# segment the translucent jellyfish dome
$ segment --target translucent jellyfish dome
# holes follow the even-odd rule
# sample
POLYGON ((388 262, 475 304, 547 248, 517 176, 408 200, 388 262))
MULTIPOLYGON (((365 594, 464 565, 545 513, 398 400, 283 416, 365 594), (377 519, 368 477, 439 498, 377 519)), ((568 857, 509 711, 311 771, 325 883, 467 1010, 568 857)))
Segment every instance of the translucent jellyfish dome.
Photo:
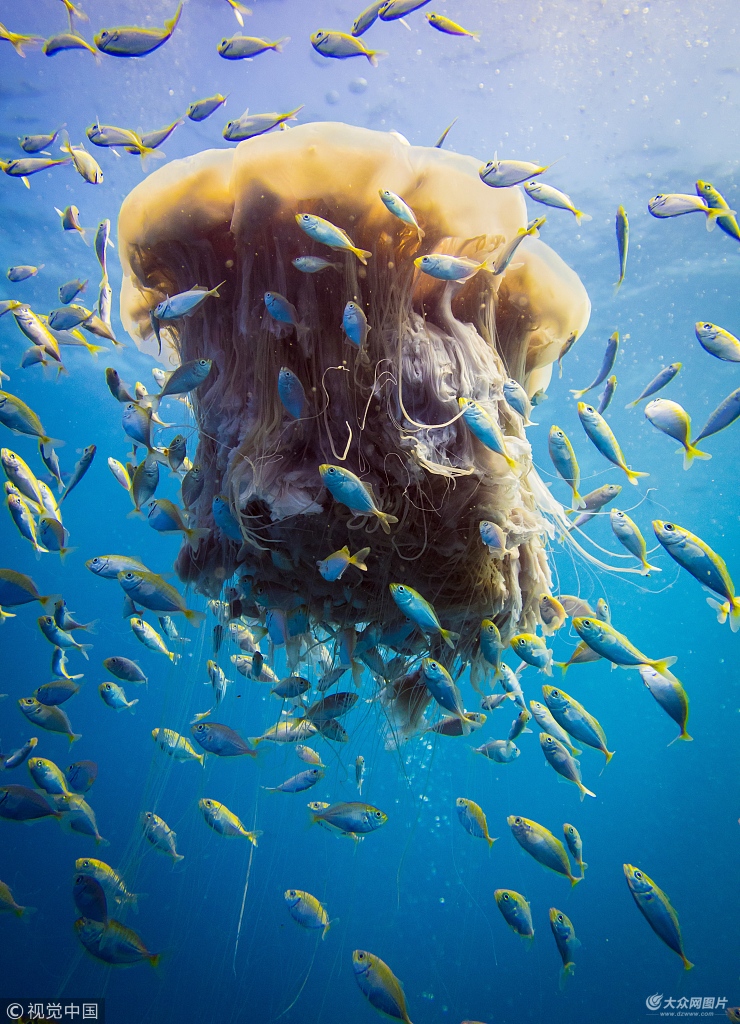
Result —
POLYGON ((126 197, 120 213, 119 240, 124 276, 121 298, 122 320, 140 348, 171 366, 202 357, 213 360, 212 373, 191 398, 199 437, 193 462, 201 466, 206 481, 191 524, 212 530, 195 552, 184 546, 175 565, 181 578, 213 597, 235 573, 253 591, 271 592, 328 628, 403 621, 388 589, 393 581, 411 586, 432 603, 445 627, 460 632, 463 652, 473 646, 483 616, 493 618, 505 638, 538 622, 538 599, 550 586, 544 519, 538 505, 543 488, 533 468, 522 416, 504 401, 503 381, 514 377, 531 395, 548 385, 552 365, 572 331, 581 334, 589 321, 590 303, 578 276, 542 240, 527 237, 502 275, 481 271, 463 283, 439 281, 419 271, 413 261, 422 254, 441 253, 481 261, 501 250, 528 222, 520 188, 490 188, 479 179, 480 160, 435 148, 412 146, 399 136, 335 123, 315 123, 251 139, 230 150, 210 150, 157 169, 126 197), (318 469, 322 463, 344 467, 370 486, 378 507, 399 520, 386 535, 375 516, 359 517, 327 492, 318 469), (161 300, 197 285, 211 287, 225 280, 219 296, 204 303, 196 313, 162 334, 161 356, 148 314, 161 300), (460 397, 475 400, 500 424, 515 468, 476 439, 460 415, 460 397), (353 254, 329 249, 306 236, 295 219, 301 213, 317 215, 347 232, 356 246, 373 253, 364 266, 353 254), (370 549, 365 573, 350 569, 335 583, 322 578, 316 563, 344 546, 370 549), (298 376, 307 397, 305 414, 296 420, 281 403, 277 380, 283 366, 298 376), (370 328, 361 348, 348 341, 341 324, 348 300, 361 306, 370 328), (225 535, 213 519, 213 498, 223 494, 242 534, 242 543, 225 535), (392 216, 378 196, 383 188, 403 197, 424 233, 392 216), (479 535, 482 520, 494 522, 507 535, 505 556, 493 558, 479 535), (295 307, 297 326, 272 319, 265 306, 265 292, 278 293, 295 307), (291 261, 305 255, 323 257, 335 265, 314 274, 301 273, 291 261))

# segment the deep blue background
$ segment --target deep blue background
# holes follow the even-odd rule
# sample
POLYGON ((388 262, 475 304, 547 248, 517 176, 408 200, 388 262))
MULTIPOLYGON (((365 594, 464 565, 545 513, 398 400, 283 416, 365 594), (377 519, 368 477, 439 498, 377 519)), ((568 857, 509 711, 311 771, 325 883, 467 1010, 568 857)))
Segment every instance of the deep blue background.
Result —
MULTIPOLYGON (((194 632, 179 668, 140 647, 122 618, 120 590, 86 572, 83 560, 109 551, 134 554, 166 573, 179 545, 125 515, 131 506, 104 463, 127 454, 118 408, 104 385, 104 366, 151 385, 150 363, 132 347, 92 360, 85 352, 64 352, 71 373, 58 381, 16 368, 24 345, 10 315, 0 321, 0 352, 11 390, 35 407, 51 435, 67 439, 59 457, 69 471, 83 445, 97 444, 98 460, 63 509, 76 551, 63 566, 50 554, 37 563, 3 511, 1 564, 31 573, 42 591, 61 592, 79 617, 100 619, 89 666, 73 653, 70 667, 87 673, 82 692, 65 706, 83 739, 68 751, 66 739, 42 732, 37 752, 63 765, 83 757, 98 761, 101 773, 89 797, 110 847, 99 851, 143 897, 138 915, 127 918, 152 950, 166 952, 160 969, 109 970, 84 956, 72 932, 71 878, 76 857, 97 854, 92 841, 62 834, 52 822, 28 828, 0 822, 0 875, 20 901, 39 908, 26 928, 11 915, 0 919, 0 992, 6 996, 106 995, 112 1023, 273 1021, 290 1004, 313 965, 299 1000, 284 1020, 343 1024, 376 1019, 352 980, 351 951, 359 946, 379 954, 403 981, 414 1024, 461 1020, 624 1024, 649 1016, 644 999, 651 994, 739 997, 737 638, 716 623, 699 586, 658 551, 653 558, 663 571, 647 580, 595 572, 556 542, 551 555, 564 592, 609 599, 617 626, 650 654, 678 656, 676 671, 691 697, 690 743, 667 745, 676 731, 634 674, 601 665, 571 670, 566 688, 598 716, 617 755, 602 776, 602 757, 588 750, 583 757, 584 781, 599 797, 584 803, 543 764, 536 735, 521 737, 522 758, 499 767, 470 753, 470 740, 415 740, 399 755, 382 749, 377 708, 362 702, 346 720, 352 741, 334 753, 314 799, 352 799, 354 757, 362 752, 369 767, 365 795, 389 814, 388 826, 357 846, 307 826, 304 797, 261 792, 302 767, 291 748, 264 749, 259 759, 177 765, 154 751, 149 731, 161 724, 184 732, 193 713, 204 708, 209 634, 194 632), (588 876, 575 890, 522 854, 505 826, 511 812, 539 820, 559 835, 563 821, 575 822, 583 837, 588 876), (683 979, 680 962, 649 930, 630 898, 622 873, 624 860, 643 867, 672 897, 695 970, 683 979), (250 847, 207 830, 195 803, 203 794, 218 799, 265 832, 253 860, 238 955, 231 967, 250 847), (126 687, 138 714, 112 713, 95 693, 110 654, 136 657, 151 677, 148 689, 126 687), (306 888, 326 903, 334 925, 323 943, 291 921, 281 897, 286 887, 306 888), (559 960, 546 917, 553 904, 570 915, 582 944, 573 981, 558 991, 559 960), (492 900, 495 887, 517 888, 531 902, 537 935, 530 951, 508 930, 492 900), (176 869, 142 844, 137 816, 151 808, 176 829, 184 863, 176 869), (460 794, 481 803, 497 841, 492 851, 461 830, 453 807, 460 794)), ((404 133, 412 143, 431 144, 454 116, 460 118, 447 144, 460 152, 559 162, 547 177, 594 217, 580 230, 568 213, 550 212, 544 238, 581 274, 594 306, 589 331, 572 352, 529 434, 538 466, 550 480, 546 430, 555 421, 573 437, 587 488, 623 479, 587 444, 568 391, 594 377, 607 336, 618 327, 624 340, 616 368, 620 384, 609 418, 633 467, 651 472, 639 490, 625 486, 618 504, 632 513, 651 543, 650 519, 671 518, 698 533, 740 573, 736 427, 705 443, 713 458, 684 474, 673 443, 624 406, 668 361, 685 365, 666 395, 682 403, 698 423, 739 383, 740 369, 710 358, 694 340, 693 323, 705 318, 738 333, 739 245, 718 231, 707 235, 699 217, 660 223, 646 214, 646 199, 660 191, 692 191, 695 178, 711 179, 737 209, 738 75, 733 2, 633 4, 626 0, 484 3, 467 0, 435 8, 484 34, 479 44, 435 34, 419 12, 403 25, 374 26, 365 41, 391 52, 376 71, 363 61, 328 62, 313 55, 307 36, 318 27, 348 27, 358 11, 346 1, 257 0, 245 33, 292 39, 283 52, 232 65, 216 55, 216 43, 239 28, 224 0, 188 0, 179 29, 165 47, 140 61, 95 60, 85 52, 19 59, 2 43, 0 156, 18 157, 17 136, 67 124, 75 143, 94 118, 151 131, 182 114, 191 100, 222 90, 229 104, 201 126, 186 122, 163 147, 169 159, 221 144, 221 126, 243 110, 286 110, 304 103, 300 121, 330 119, 404 133), (632 231, 627 281, 617 295, 613 217, 620 201, 629 211, 632 231)), ((45 263, 37 279, 0 289, 43 312, 57 305, 57 285, 73 276, 89 277, 93 302, 99 267, 80 238, 62 235, 54 208, 76 203, 85 227, 110 217, 142 174, 138 160, 96 150, 107 181, 93 188, 67 167, 33 177, 30 192, 18 180, 0 179, 0 264, 45 263)), ((3 626, 0 737, 6 753, 32 734, 14 702, 48 680, 50 649, 36 629, 37 606, 27 606, 3 626)), ((241 678, 219 718, 249 736, 275 721, 277 701, 241 678)), ((0 19, 14 30, 48 35, 64 27, 64 7, 54 0, 21 6, 4 0, 0 19)), ((161 24, 174 5, 88 2, 92 30, 127 22, 161 24)), ((32 441, 3 432, 2 441, 40 469, 32 441)), ((506 735, 509 711, 490 716, 481 740, 506 735)), ((606 520, 588 527, 594 540, 620 554, 606 520)), ((567 628, 555 641, 556 657, 566 659, 576 641, 567 628)), ((542 679, 528 669, 524 693, 537 699, 542 679)), ((162 406, 170 420, 183 424, 184 407, 173 401, 162 406)), ((110 252, 115 315, 121 270, 110 252)), ((24 768, 1 781, 28 781, 24 768)))

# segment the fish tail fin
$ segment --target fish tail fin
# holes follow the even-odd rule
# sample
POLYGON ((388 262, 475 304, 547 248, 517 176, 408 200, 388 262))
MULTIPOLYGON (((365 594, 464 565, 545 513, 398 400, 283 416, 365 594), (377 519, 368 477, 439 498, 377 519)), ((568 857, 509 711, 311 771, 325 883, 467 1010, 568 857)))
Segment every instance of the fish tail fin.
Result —
POLYGON ((639 472, 626 468, 625 471, 629 481, 633 485, 637 486, 637 482, 639 478, 647 477, 651 474, 644 472, 639 472))
POLYGON ((459 633, 444 629, 440 629, 440 634, 445 642, 450 648, 454 649, 455 645, 454 641, 459 639, 460 635, 459 633))
POLYGON ((86 652, 94 646, 91 644, 80 644, 78 648, 87 661, 89 659, 88 653, 86 652))
POLYGON ((377 50, 373 51, 368 51, 366 55, 372 67, 377 67, 380 59, 382 59, 388 55, 387 51, 377 50))
POLYGON ((65 442, 61 440, 52 438, 42 434, 39 438, 39 445, 47 445, 53 449, 59 447, 63 447, 65 444, 65 442))
POLYGON ((375 513, 379 520, 384 533, 391 534, 390 525, 399 522, 398 518, 392 515, 378 511, 375 513))
POLYGON ((693 737, 689 735, 686 729, 686 725, 685 722, 682 726, 682 731, 671 741, 666 745, 670 747, 674 743, 679 740, 689 741, 693 741, 693 737))
POLYGON ((70 746, 75 742, 83 737, 81 734, 69 733, 68 736, 70 746))
POLYGON ((575 213, 576 224, 580 225, 584 222, 588 222, 592 220, 592 216, 587 214, 582 211, 576 210, 575 213))
POLYGON ((613 757, 615 753, 615 751, 611 751, 611 752, 605 749, 604 751, 605 757, 605 765, 609 763, 613 757))
POLYGON ((587 788, 581 783, 579 786, 580 794, 580 799, 582 803, 586 795, 596 798, 596 794, 591 791, 587 788))
POLYGON ((176 12, 170 20, 165 21, 165 27, 171 36, 177 26, 181 16, 184 0, 180 0, 176 12))
POLYGON ((571 887, 575 887, 579 882, 583 880, 583 875, 575 876, 571 873, 569 876, 571 884, 571 887))
POLYGON ((558 661, 552 663, 561 668, 562 675, 564 678, 570 666, 570 662, 556 662, 558 661))
POLYGON ((15 613, 10 613, 6 611, 0 607, 0 624, 4 623, 6 619, 16 617, 15 613))
POLYGON ((206 539, 211 533, 210 529, 202 528, 187 528, 184 532, 190 547, 193 551, 197 550, 200 541, 206 539))
MULTIPOLYGON (((694 457, 703 460, 708 460, 712 458, 711 454, 703 452, 694 446, 691 442, 687 442, 685 447, 683 450, 683 466, 684 470, 688 470, 693 463, 694 457)), ((679 453, 682 451, 680 448, 679 453)))
MULTIPOLYGON (((571 393, 575 399, 579 399, 585 394, 586 394, 589 389, 571 389, 571 393)), ((561 373, 562 376, 562 370, 561 373)))
POLYGON ((732 632, 738 632, 740 629, 740 599, 734 597, 732 601, 732 606, 729 610, 730 621, 730 625, 732 632))
POLYGON ((567 962, 564 966, 560 974, 559 984, 559 988, 562 992, 569 977, 573 976, 575 968, 575 964, 572 962, 567 962))
POLYGON ((173 855, 173 865, 178 863, 184 860, 185 859, 184 855, 179 854, 175 852, 173 855))
POLYGON ((573 504, 575 509, 582 509, 586 508, 586 502, 574 486, 572 492, 573 504))
POLYGON ((353 246, 351 250, 357 257, 363 265, 367 265, 367 260, 372 256, 372 252, 358 248, 353 246))
POLYGON ((19 907, 13 912, 28 925, 31 915, 37 912, 37 908, 28 906, 24 907, 19 907))
POLYGON ((246 833, 246 837, 256 848, 258 844, 257 841, 259 837, 264 833, 260 830, 254 830, 246 833))
POLYGON ((485 836, 489 846, 489 850, 491 849, 496 841, 496 839, 489 836, 485 836))
POLYGON ((204 613, 196 610, 186 608, 183 613, 190 624, 195 626, 199 626, 204 622, 206 617, 204 613))
POLYGON ((153 968, 157 968, 161 962, 162 954, 149 954, 146 958, 149 962, 153 968))
POLYGON ((276 41, 275 41, 272 47, 276 52, 282 52, 283 46, 289 42, 290 42, 290 37, 283 37, 276 41))
POLYGON ((658 567, 652 565, 645 559, 642 560, 642 566, 641 575, 645 576, 649 576, 651 572, 661 572, 662 570, 658 567))
POLYGON ((171 662, 175 663, 177 659, 177 657, 175 653, 168 650, 167 655, 171 661, 171 662))
POLYGON ((683 953, 681 953, 681 957, 683 962, 684 968, 686 971, 690 970, 694 967, 693 963, 689 961, 683 953))
POLYGON ((503 457, 507 463, 510 469, 516 471, 518 468, 518 464, 516 460, 507 454, 504 454, 503 457))
POLYGON ((717 615, 717 620, 719 624, 724 624, 728 617, 730 610, 730 605, 729 601, 721 602, 711 597, 707 597, 706 600, 708 605, 716 611, 717 615))
POLYGON ((714 231, 719 216, 725 216, 729 214, 729 211, 714 208, 706 209, 706 228, 708 232, 714 231))
POLYGON ((630 409, 636 407, 639 403, 640 399, 637 399, 625 405, 625 409, 630 409))
POLYGON ((158 412, 159 407, 162 397, 160 393, 152 393, 142 396, 138 401, 139 405, 150 408, 153 414, 154 413, 158 412))
POLYGON ((367 566, 364 561, 371 551, 371 547, 366 547, 361 549, 351 556, 349 560, 356 568, 362 571, 367 571, 367 566))
POLYGON ((575 757, 579 757, 583 752, 582 750, 571 745, 570 750, 571 754, 575 757))
POLYGON ((670 657, 650 662, 649 664, 660 674, 671 680, 676 681, 674 675, 669 670, 676 662, 678 660, 676 656, 672 656, 670 657))
POLYGON ((132 712, 130 713, 135 714, 134 707, 134 706, 140 702, 138 698, 131 700, 128 704, 128 709, 132 712))

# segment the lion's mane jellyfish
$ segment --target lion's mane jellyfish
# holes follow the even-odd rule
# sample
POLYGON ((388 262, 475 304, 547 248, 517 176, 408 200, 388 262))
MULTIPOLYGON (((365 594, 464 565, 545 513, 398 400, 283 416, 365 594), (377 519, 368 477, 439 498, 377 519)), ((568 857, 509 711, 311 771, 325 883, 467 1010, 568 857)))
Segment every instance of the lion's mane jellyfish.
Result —
POLYGON ((210 150, 158 169, 128 195, 120 213, 119 236, 124 275, 121 304, 123 322, 142 350, 158 356, 148 312, 166 297, 197 286, 226 285, 193 315, 162 331, 164 362, 213 359, 211 376, 192 397, 199 442, 193 459, 204 471, 206 485, 195 507, 194 525, 212 528, 195 553, 184 546, 175 565, 181 578, 211 597, 236 573, 246 594, 267 595, 278 607, 307 609, 309 622, 333 631, 357 624, 379 623, 387 635, 404 621, 388 592, 391 581, 412 586, 433 604, 443 625, 461 634, 458 650, 464 660, 473 648, 483 616, 495 619, 505 640, 515 631, 535 629, 539 595, 550 590, 546 524, 537 501, 544 490, 534 470, 521 416, 504 402, 503 382, 513 376, 531 395, 548 384, 552 365, 569 335, 586 328, 591 305, 578 277, 542 240, 526 238, 503 275, 479 272, 464 283, 445 283, 417 271, 413 259, 430 252, 484 260, 528 224, 521 189, 491 189, 480 181, 478 160, 434 148, 411 146, 399 136, 335 123, 316 123, 250 140, 231 150, 210 150), (372 487, 379 508, 399 519, 387 536, 376 517, 356 517, 323 487, 319 465, 344 466, 372 487), (459 397, 477 400, 500 423, 516 470, 475 438, 459 414, 459 397), (299 213, 316 214, 347 232, 355 245, 372 253, 365 266, 351 253, 335 251, 311 240, 295 222, 299 213), (366 573, 350 567, 337 583, 323 580, 316 562, 346 544, 351 551, 370 546, 366 573), (308 400, 304 417, 294 420, 280 401, 277 377, 284 366, 298 375, 308 400), (342 330, 343 308, 350 299, 360 305, 371 327, 361 349, 350 343, 342 330), (223 494, 241 528, 243 543, 229 538, 213 523, 212 502, 223 494), (392 216, 378 196, 381 189, 391 189, 412 208, 425 235, 392 216), (283 295, 297 310, 298 327, 275 321, 265 309, 267 291, 283 295), (493 521, 507 534, 505 557, 493 558, 479 536, 480 520, 493 521), (313 275, 299 272, 291 262, 303 255, 322 256, 336 265, 313 275))

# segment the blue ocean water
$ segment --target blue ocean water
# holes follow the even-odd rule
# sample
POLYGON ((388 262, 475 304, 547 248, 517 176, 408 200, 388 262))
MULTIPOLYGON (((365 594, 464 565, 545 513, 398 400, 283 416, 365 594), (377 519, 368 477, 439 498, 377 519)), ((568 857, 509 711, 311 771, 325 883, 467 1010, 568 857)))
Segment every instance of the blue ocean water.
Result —
MULTIPOLYGON (((669 744, 677 731, 635 674, 601 663, 569 669, 565 688, 599 718, 616 755, 603 774, 601 756, 586 750, 583 780, 598 796, 584 802, 544 764, 536 734, 520 737, 521 758, 502 766, 471 754, 471 746, 507 734, 510 712, 498 709, 474 738, 416 737, 399 751, 384 750, 374 686, 365 672, 361 702, 344 720, 349 744, 320 744, 327 776, 307 795, 265 793, 303 767, 290 745, 262 745, 259 757, 177 764, 153 748, 151 729, 166 726, 188 735, 190 719, 208 706, 207 674, 213 618, 200 630, 188 627, 178 666, 139 645, 121 614, 121 589, 88 573, 84 560, 108 552, 133 554, 159 573, 171 573, 180 542, 128 517, 131 501, 107 471, 108 456, 125 461, 129 447, 103 373, 107 365, 153 389, 152 362, 126 336, 117 311, 122 269, 110 250, 115 331, 127 347, 98 355, 66 349, 67 376, 17 368, 25 343, 10 314, 0 319, 0 355, 8 389, 35 409, 52 436, 66 440, 58 455, 68 473, 85 445, 97 444, 97 460, 62 510, 75 551, 65 560, 34 554, 3 512, 1 566, 30 574, 42 593, 60 593, 81 620, 98 619, 89 663, 73 652, 69 668, 86 674, 81 692, 65 705, 80 742, 34 729, 15 704, 49 679, 50 647, 37 630, 38 605, 26 605, 2 626, 0 749, 6 754, 38 734, 37 753, 61 765, 86 757, 100 766, 90 797, 106 847, 44 821, 30 827, 0 820, 0 876, 20 903, 38 908, 27 923, 1 916, 0 996, 27 1000, 104 997, 110 1022, 373 1021, 374 1013, 353 979, 352 950, 362 948, 382 957, 403 983, 413 1024, 462 1021, 626 1024, 656 1016, 646 998, 714 1000, 740 1003, 737 862, 736 638, 708 609, 702 589, 658 548, 651 557, 662 571, 646 579, 598 570, 555 537, 549 547, 555 592, 608 600, 615 625, 650 655, 678 657, 675 671, 689 694, 691 743, 669 744), (98 856, 122 872, 131 891, 142 894, 138 913, 125 916, 162 964, 111 968, 86 956, 73 932, 73 861, 98 856), (579 827, 589 871, 575 889, 521 852, 505 823, 512 813, 537 820, 558 836, 566 820, 579 827), (368 766, 363 796, 388 814, 388 824, 356 845, 308 824, 305 800, 355 800, 354 759, 360 753, 368 766), (667 892, 678 914, 692 972, 651 932, 631 899, 621 868, 626 861, 643 869, 667 892), (98 698, 103 658, 118 654, 137 659, 149 677, 149 687, 125 686, 137 713, 115 713, 98 698), (201 797, 217 798, 263 835, 257 847, 210 832, 196 805, 201 797), (333 924, 324 941, 294 924, 282 900, 286 888, 307 889, 325 904, 333 924), (492 897, 501 886, 523 893, 532 906, 536 940, 529 949, 508 929, 492 897), (547 921, 552 905, 569 915, 580 941, 575 976, 559 989, 560 960, 547 921), (138 816, 153 809, 174 829, 184 861, 174 868, 142 840, 138 816), (496 842, 491 850, 460 828, 453 803, 461 795, 481 804, 496 842)), ((445 148, 477 157, 557 162, 546 177, 594 218, 579 228, 569 214, 528 204, 530 216, 548 213, 543 239, 580 275, 592 303, 590 325, 552 381, 528 434, 535 464, 559 501, 569 497, 547 457, 547 431, 557 422, 576 444, 584 491, 619 478, 584 437, 570 392, 594 379, 608 335, 619 329, 618 389, 608 416, 629 463, 651 475, 619 498, 652 545, 651 519, 671 519, 699 535, 739 572, 736 426, 705 442, 712 459, 683 472, 672 442, 625 405, 669 361, 684 363, 669 392, 698 425, 739 382, 734 364, 711 359, 694 338, 694 322, 705 319, 738 334, 738 243, 693 215, 661 222, 647 215, 647 199, 660 192, 693 192, 696 179, 711 180, 735 210, 738 202, 737 15, 734 3, 499 0, 495 5, 465 0, 436 9, 481 34, 481 42, 434 33, 420 10, 400 23, 374 25, 363 41, 389 52, 376 70, 363 60, 330 61, 312 52, 308 36, 321 26, 348 29, 359 10, 345 1, 256 0, 244 33, 290 40, 283 51, 232 64, 218 56, 216 44, 239 29, 225 0, 188 0, 178 28, 163 48, 139 60, 100 59, 81 51, 20 59, 3 43, 0 82, 2 160, 21 156, 16 137, 66 126, 75 144, 94 120, 150 131, 182 116, 192 100, 222 91, 228 105, 201 125, 185 121, 163 145, 167 161, 225 145, 220 130, 237 113, 302 108, 299 123, 330 120, 404 135, 413 145, 431 145, 455 117, 445 148), (614 214, 622 203, 632 228, 626 281, 618 293, 614 214)), ((99 271, 93 250, 61 228, 54 208, 76 204, 85 228, 116 217, 124 196, 161 163, 95 149, 106 181, 88 185, 68 167, 0 183, 0 266, 44 264, 38 276, 19 284, 3 283, 0 298, 18 298, 44 313, 58 305, 57 287, 72 277, 91 278, 84 300, 93 303, 99 271)), ((218 718, 250 737, 277 721, 280 704, 261 686, 236 675, 225 656, 222 665, 236 681, 218 718)), ((162 25, 173 4, 84 3, 91 22, 80 26, 87 38, 109 24, 162 25)), ((65 27, 65 9, 57 0, 0 5, 0 20, 11 30, 47 36, 65 27)), ((42 474, 34 440, 2 429, 2 440, 42 474)), ((614 554, 622 554, 605 519, 591 522, 588 535, 614 554)), ((552 642, 556 659, 567 660, 579 639, 568 623, 552 642)), ((522 680, 527 699, 538 699, 543 677, 528 668, 522 680)), ((191 425, 180 402, 162 405, 164 420, 191 425)), ((32 784, 23 766, 0 776, 0 783, 32 784)), ((163 476, 161 494, 176 499, 176 484, 163 476)), ((477 697, 464 682, 466 705, 475 708, 477 697)))

